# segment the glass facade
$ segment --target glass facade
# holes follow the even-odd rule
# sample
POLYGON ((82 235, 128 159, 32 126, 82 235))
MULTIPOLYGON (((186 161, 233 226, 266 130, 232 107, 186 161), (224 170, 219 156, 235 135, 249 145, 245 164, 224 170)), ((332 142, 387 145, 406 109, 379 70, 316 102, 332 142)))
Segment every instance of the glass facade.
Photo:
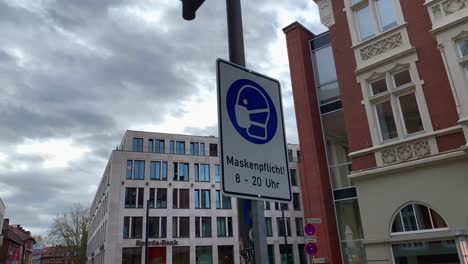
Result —
POLYGON ((212 264, 212 247, 210 246, 197 246, 196 249, 196 264, 212 264))
MULTIPOLYGON (((364 251, 362 244, 363 234, 359 209, 356 191, 348 177, 351 170, 351 162, 348 157, 349 151, 347 134, 344 123, 344 118, 341 101, 338 90, 334 60, 328 31, 311 41, 311 46, 314 65, 314 72, 321 116, 326 151, 328 162, 330 179, 335 202, 336 214, 343 260, 344 263, 355 264, 365 264, 364 251), (334 84, 333 89, 324 92, 324 81, 334 84)), ((368 6, 356 11, 360 33, 362 38, 368 38, 374 34, 373 30, 368 29, 369 25, 365 25, 365 21, 371 21, 369 8, 368 6)), ((378 93, 385 90, 386 88, 384 83, 376 83, 373 87, 373 92, 378 93)))

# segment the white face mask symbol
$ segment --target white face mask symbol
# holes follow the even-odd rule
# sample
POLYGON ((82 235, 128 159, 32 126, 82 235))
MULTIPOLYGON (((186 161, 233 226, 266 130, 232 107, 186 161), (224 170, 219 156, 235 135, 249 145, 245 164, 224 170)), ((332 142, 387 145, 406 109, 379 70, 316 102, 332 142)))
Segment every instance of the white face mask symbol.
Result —
POLYGON ((259 89, 250 85, 246 85, 240 89, 238 93, 235 107, 236 121, 239 126, 246 129, 248 135, 253 138, 264 140, 268 138, 267 127, 270 115, 270 107, 267 99, 259 89))

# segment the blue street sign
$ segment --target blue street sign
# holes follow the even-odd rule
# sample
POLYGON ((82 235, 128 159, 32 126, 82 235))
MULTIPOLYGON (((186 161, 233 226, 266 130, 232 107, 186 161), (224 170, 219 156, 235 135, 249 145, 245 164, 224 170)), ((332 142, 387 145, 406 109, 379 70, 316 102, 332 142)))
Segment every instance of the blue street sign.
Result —
POLYGON ((312 256, 317 254, 318 250, 318 248, 316 244, 312 243, 308 243, 306 246, 306 252, 308 255, 312 255, 312 256))
POLYGON ((316 232, 316 228, 314 224, 309 223, 305 225, 304 230, 305 234, 309 236, 314 236, 316 232))

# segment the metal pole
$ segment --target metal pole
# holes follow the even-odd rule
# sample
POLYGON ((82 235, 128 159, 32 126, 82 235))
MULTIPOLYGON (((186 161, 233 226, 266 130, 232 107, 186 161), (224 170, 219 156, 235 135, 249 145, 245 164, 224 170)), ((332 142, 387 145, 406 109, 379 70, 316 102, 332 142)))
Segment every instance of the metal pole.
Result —
MULTIPOLYGON (((251 200, 252 216, 251 214, 253 225, 252 230, 254 241, 250 241, 249 234, 249 230, 251 227, 244 221, 249 216, 244 215, 244 207, 249 200, 239 199, 237 201, 239 238, 240 242, 240 250, 252 247, 252 242, 255 250, 255 263, 260 264, 268 263, 268 255, 266 239, 266 233, 263 201, 259 201, 251 200)), ((241 66, 245 67, 245 58, 243 34, 242 19, 241 4, 240 0, 226 0, 227 23, 228 31, 229 55, 230 61, 241 66)))
POLYGON ((146 209, 146 224, 145 247, 145 264, 148 264, 148 250, 149 232, 149 220, 148 222, 149 216, 149 210, 150 200, 147 200, 146 209))
POLYGON ((287 228, 286 221, 284 213, 284 208, 283 204, 280 204, 281 208, 283 222, 284 228, 284 235, 285 245, 286 257, 286 261, 288 264, 290 263, 289 258, 289 252, 287 238, 287 228))

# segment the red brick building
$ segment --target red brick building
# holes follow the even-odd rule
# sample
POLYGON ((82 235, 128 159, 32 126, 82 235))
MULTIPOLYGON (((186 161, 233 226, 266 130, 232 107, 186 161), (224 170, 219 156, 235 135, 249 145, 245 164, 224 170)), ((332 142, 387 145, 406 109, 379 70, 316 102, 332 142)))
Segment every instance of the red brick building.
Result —
POLYGON ((67 247, 59 245, 43 248, 41 252, 40 253, 41 255, 40 260, 40 264, 76 264, 78 263, 74 256, 73 255, 67 247))
POLYGON ((0 264, 27 264, 31 263, 32 257, 32 251, 35 241, 30 232, 25 230, 19 225, 9 225, 9 219, 4 219, 3 224, 3 242, 2 246, 0 250, 0 264))
POLYGON ((285 28, 300 144, 303 160, 300 170, 306 182, 302 185, 305 217, 313 221, 320 219, 317 237, 320 257, 329 257, 331 263, 468 263, 467 231, 468 169, 468 2, 463 0, 317 0, 322 23, 329 28, 329 32, 317 36, 296 22, 285 28))

